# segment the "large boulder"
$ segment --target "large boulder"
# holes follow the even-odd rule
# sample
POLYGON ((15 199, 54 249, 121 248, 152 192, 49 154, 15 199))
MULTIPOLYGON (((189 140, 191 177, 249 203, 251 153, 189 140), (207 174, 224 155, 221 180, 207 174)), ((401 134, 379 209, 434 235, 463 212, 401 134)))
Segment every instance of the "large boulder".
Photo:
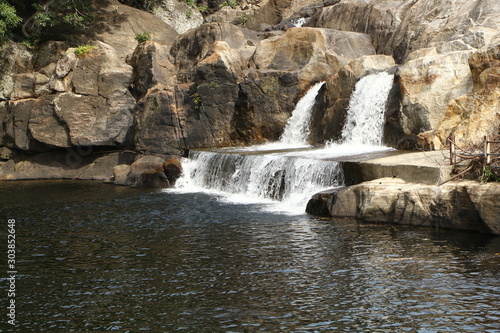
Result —
POLYGON ((321 27, 367 33, 371 35, 378 53, 392 54, 399 63, 403 63, 411 52, 428 47, 437 47, 449 51, 479 48, 489 45, 498 34, 500 23, 498 13, 500 9, 500 2, 493 0, 477 0, 473 1, 465 0, 450 1, 444 0, 422 0, 418 1, 408 0, 401 1, 387 0, 376 0, 372 1, 358 0, 346 0, 334 6, 325 7, 309 24, 321 27))
POLYGON ((324 216, 356 218, 368 222, 382 222, 392 224, 399 224, 469 230, 488 232, 500 235, 500 210, 494 199, 500 195, 500 187, 497 183, 481 184, 473 181, 451 182, 441 186, 406 183, 400 179, 384 178, 315 195, 308 205, 307 211, 312 214, 316 213, 324 216))
POLYGON ((137 46, 131 58, 128 62, 133 67, 133 72, 132 81, 130 86, 133 93, 137 99, 141 99, 147 93, 149 89, 159 85, 170 85, 175 84, 176 75, 173 63, 173 59, 170 55, 170 46, 156 42, 144 42, 137 46))
POLYGON ((178 34, 176 30, 160 18, 150 13, 127 6, 120 3, 116 0, 109 0, 101 3, 103 4, 96 12, 95 24, 90 31, 96 39, 113 47, 121 59, 124 60, 128 57, 131 56, 137 45, 136 36, 140 34, 149 33, 151 40, 171 45, 178 34))
POLYGON ((218 60, 225 62, 218 67, 227 66, 226 71, 240 74, 243 69, 247 67, 248 61, 253 54, 257 45, 259 38, 255 32, 227 23, 208 23, 200 26, 199 28, 191 30, 179 36, 175 41, 171 49, 171 53, 175 60, 174 61, 176 67, 178 83, 195 82, 199 63, 206 59, 211 62, 215 62, 218 60))
POLYGON ((191 29, 197 28, 199 26, 204 22, 203 16, 196 6, 190 5, 187 2, 175 0, 164 0, 152 7, 152 12, 170 26, 175 29, 177 33, 181 34, 191 29))
POLYGON ((354 59, 362 56, 376 54, 369 35, 328 29, 308 28, 291 28, 283 35, 261 41, 257 47, 253 59, 256 68, 261 71, 268 70, 294 72, 300 72, 299 78, 308 82, 325 79, 330 75, 335 73, 354 59))
MULTIPOLYGON (((135 187, 169 188, 171 185, 163 170, 164 159, 157 156, 145 155, 139 157, 130 165, 130 169, 128 174, 126 184, 135 187)), ((115 177, 118 170, 115 169, 115 177)))
POLYGON ((472 75, 468 61, 471 51, 458 51, 441 54, 432 53, 408 62, 401 66, 398 73, 402 97, 401 124, 406 135, 414 135, 435 129, 442 120, 446 111, 446 107, 451 100, 471 92, 473 87, 472 75))

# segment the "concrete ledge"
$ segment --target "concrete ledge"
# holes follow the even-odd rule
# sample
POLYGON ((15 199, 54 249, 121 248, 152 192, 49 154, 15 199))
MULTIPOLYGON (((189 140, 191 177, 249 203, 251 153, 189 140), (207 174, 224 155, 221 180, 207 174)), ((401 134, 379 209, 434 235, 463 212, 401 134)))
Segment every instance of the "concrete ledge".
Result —
POLYGON ((447 158, 446 151, 430 151, 426 152, 394 152, 387 156, 379 157, 375 157, 371 154, 344 158, 339 159, 343 166, 346 185, 351 185, 380 178, 390 177, 399 178, 405 181, 424 184, 437 184, 445 180, 449 179, 452 169, 447 158))

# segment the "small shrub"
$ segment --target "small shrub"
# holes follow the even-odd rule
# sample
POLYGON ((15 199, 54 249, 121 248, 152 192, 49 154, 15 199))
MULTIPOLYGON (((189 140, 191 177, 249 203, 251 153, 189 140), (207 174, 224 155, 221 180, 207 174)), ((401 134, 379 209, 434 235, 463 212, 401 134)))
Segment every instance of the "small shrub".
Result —
POLYGON ((246 23, 248 20, 249 19, 248 16, 242 15, 244 16, 239 17, 239 25, 243 27, 245 27, 246 23))
POLYGON ((142 32, 144 33, 139 33, 135 35, 136 40, 140 43, 151 40, 151 37, 150 32, 142 32))
POLYGON ((194 104, 195 109, 199 109, 200 108, 202 103, 202 99, 198 92, 197 92, 192 95, 191 94, 192 100, 194 104))
POLYGON ((74 51, 75 55, 79 57, 83 57, 88 55, 90 53, 98 47, 91 45, 83 45, 81 46, 77 46, 74 51))
POLYGON ((227 0, 223 2, 218 6, 221 8, 228 6, 230 6, 232 8, 236 8, 238 5, 238 0, 227 0))
POLYGON ((488 166, 484 166, 483 169, 482 180, 484 183, 493 181, 494 182, 498 182, 500 181, 500 177, 496 175, 496 173, 492 170, 490 166, 486 165, 488 166))

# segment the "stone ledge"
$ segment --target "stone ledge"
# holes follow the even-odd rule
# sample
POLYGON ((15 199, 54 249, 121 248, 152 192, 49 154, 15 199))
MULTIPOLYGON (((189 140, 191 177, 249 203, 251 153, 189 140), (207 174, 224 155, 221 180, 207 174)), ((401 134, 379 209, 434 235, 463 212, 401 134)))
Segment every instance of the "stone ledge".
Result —
POLYGON ((500 235, 500 207, 497 203, 500 193, 500 184, 496 183, 483 184, 472 181, 449 182, 441 186, 409 183, 397 178, 383 178, 356 185, 322 192, 314 195, 307 205, 306 210, 309 214, 333 217, 348 217, 355 218, 368 222, 382 222, 392 224, 398 224, 478 231, 500 235))

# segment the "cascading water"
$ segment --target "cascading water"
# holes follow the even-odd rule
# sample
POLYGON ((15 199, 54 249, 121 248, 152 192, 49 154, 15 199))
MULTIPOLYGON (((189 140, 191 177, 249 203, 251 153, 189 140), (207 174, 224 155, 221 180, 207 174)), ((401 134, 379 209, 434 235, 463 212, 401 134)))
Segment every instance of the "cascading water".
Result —
POLYGON ((310 132, 309 126, 311 117, 311 112, 314 105, 315 99, 321 87, 323 86, 324 82, 320 82, 310 88, 304 97, 299 100, 291 116, 288 120, 283 133, 280 138, 279 143, 285 145, 293 146, 295 147, 308 145, 307 140, 309 136, 310 132))
POLYGON ((383 124, 385 104, 392 82, 393 76, 383 73, 368 76, 358 82, 350 103, 347 120, 341 141, 322 150, 311 152, 277 152, 268 150, 307 146, 311 113, 317 95, 324 82, 314 85, 299 102, 288 121, 283 134, 277 143, 252 148, 227 150, 223 152, 205 151, 190 151, 190 158, 183 162, 184 176, 176 182, 179 189, 185 191, 208 191, 237 196, 236 202, 279 202, 278 208, 274 204, 273 209, 294 214, 302 214, 311 195, 325 189, 344 185, 342 170, 338 162, 327 159, 335 146, 334 155, 339 156, 338 151, 348 150, 347 155, 358 152, 352 150, 351 144, 380 145, 383 124))
POLYGON ((340 186, 343 182, 342 175, 339 165, 337 162, 282 156, 275 154, 244 155, 235 153, 223 153, 204 151, 191 151, 189 160, 184 163, 185 174, 190 176, 178 180, 179 186, 189 190, 209 189, 213 192, 237 194, 244 195, 245 199, 239 196, 238 201, 257 202, 261 203, 273 201, 278 201, 282 204, 273 208, 288 212, 303 213, 305 205, 304 200, 308 199, 311 195, 328 187, 340 186))
POLYGON ((393 83, 394 76, 384 72, 379 73, 368 75, 360 79, 357 83, 354 91, 351 96, 347 112, 347 117, 346 122, 342 131, 340 143, 344 145, 357 144, 376 146, 382 145, 382 137, 385 118, 385 112, 388 95, 393 83))

